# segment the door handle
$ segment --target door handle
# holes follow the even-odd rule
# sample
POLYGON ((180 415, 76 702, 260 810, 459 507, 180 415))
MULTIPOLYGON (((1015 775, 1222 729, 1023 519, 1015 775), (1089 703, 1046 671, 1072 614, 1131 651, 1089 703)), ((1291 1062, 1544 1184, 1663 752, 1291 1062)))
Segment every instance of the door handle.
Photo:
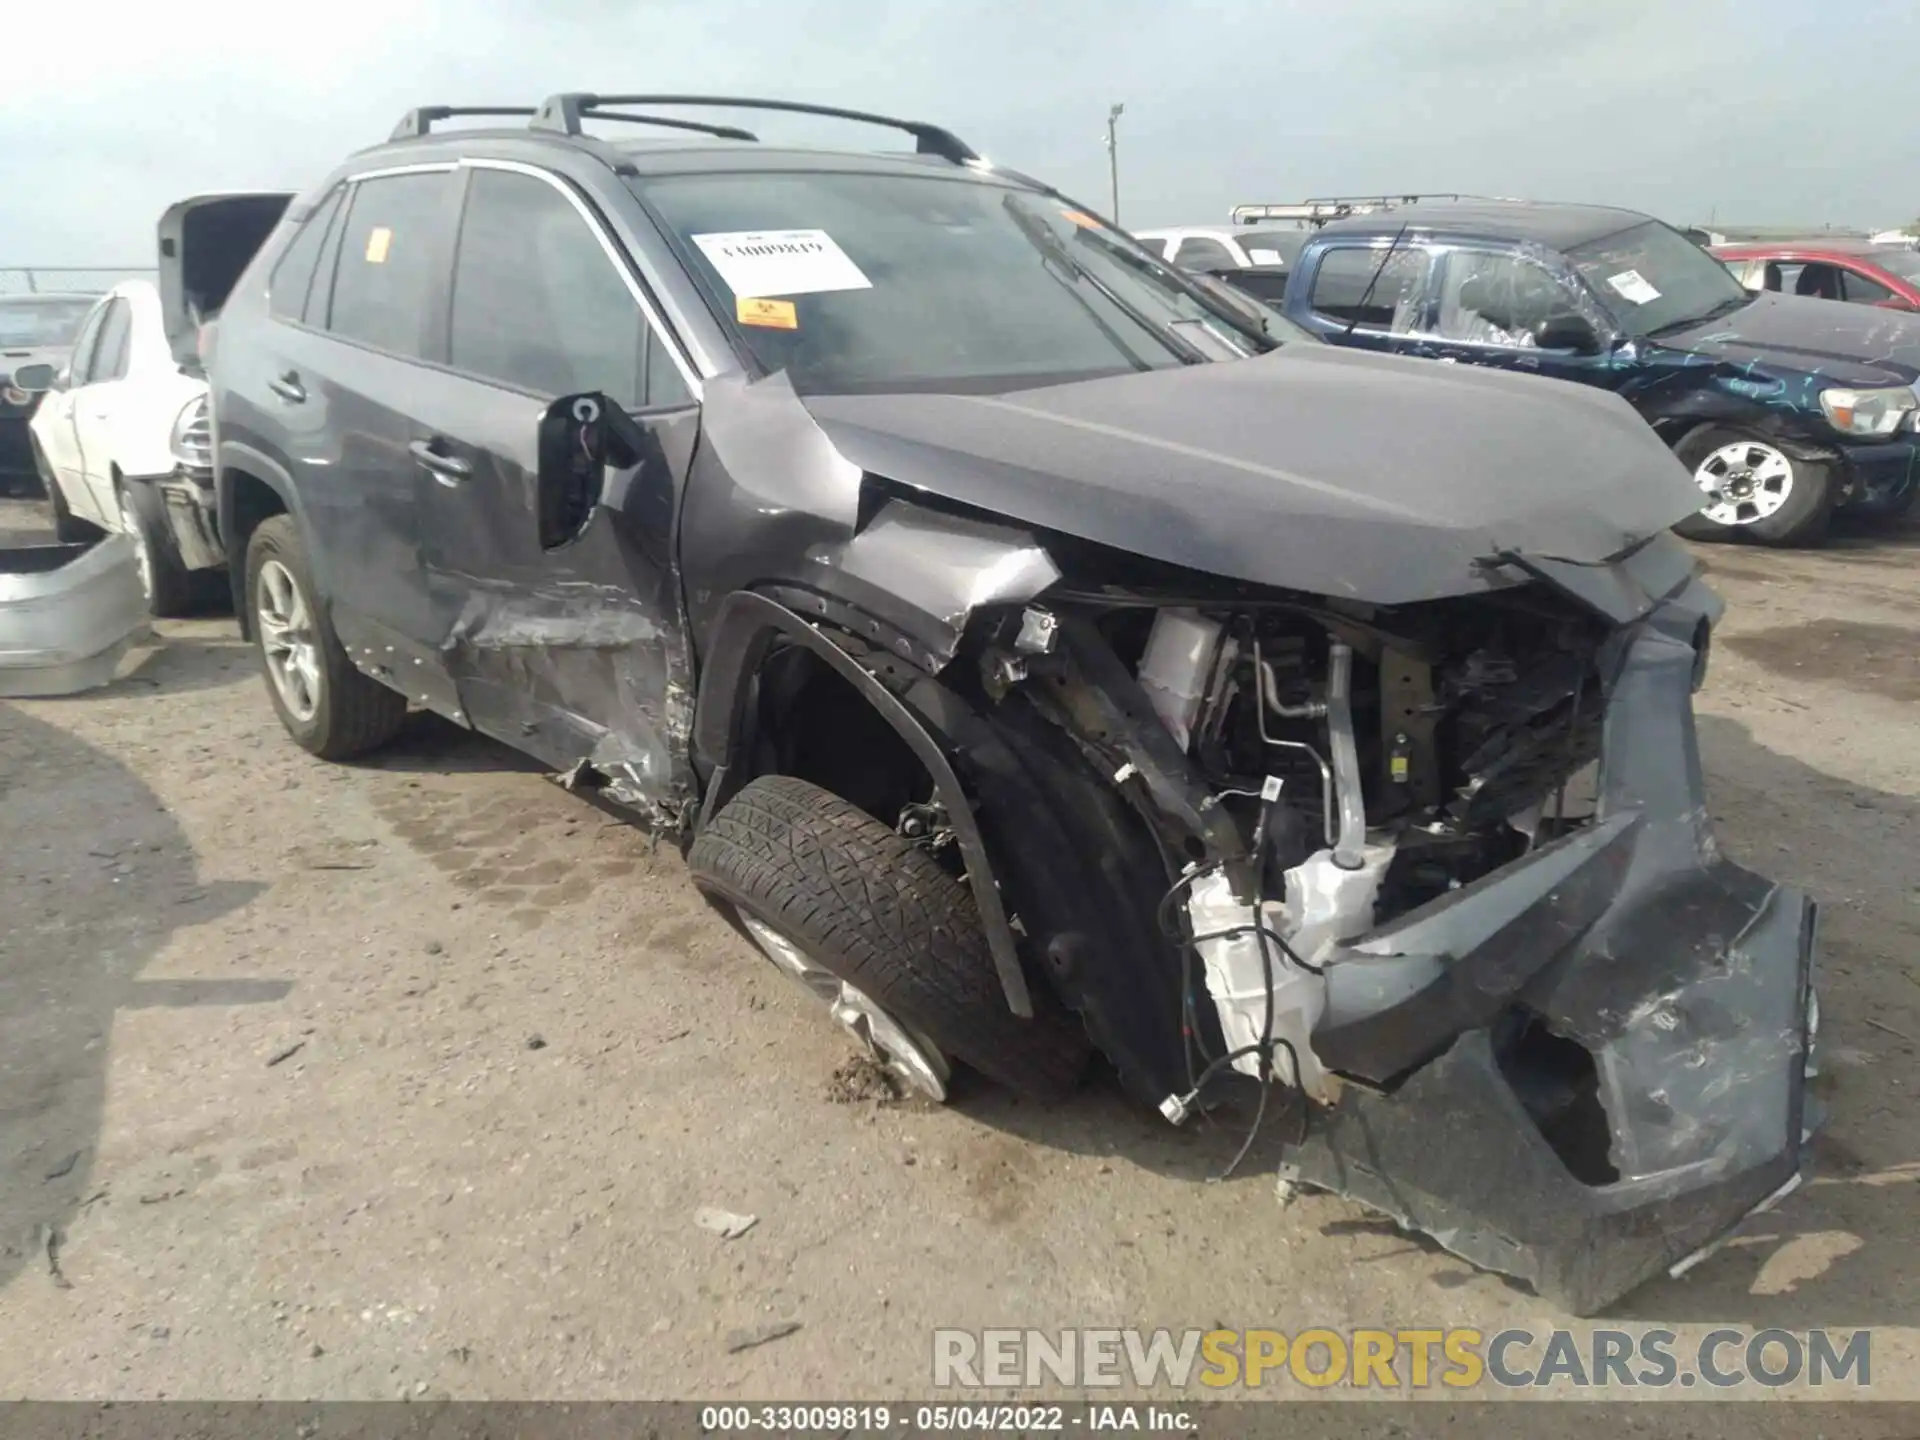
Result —
POLYGON ((410 443, 409 450, 418 463, 443 483, 453 485, 465 479, 472 471, 467 461, 443 453, 435 448, 438 442, 434 440, 418 440, 410 443))
POLYGON ((307 398, 307 393, 296 371, 290 370, 268 382, 268 388, 285 401, 296 404, 304 402, 307 398))

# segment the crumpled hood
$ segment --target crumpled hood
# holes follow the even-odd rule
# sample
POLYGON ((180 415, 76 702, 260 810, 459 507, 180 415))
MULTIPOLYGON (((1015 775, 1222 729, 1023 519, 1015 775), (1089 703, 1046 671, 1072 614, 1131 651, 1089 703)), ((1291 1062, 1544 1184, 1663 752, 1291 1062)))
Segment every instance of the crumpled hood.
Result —
POLYGON ((1920 316, 1878 307, 1805 297, 1762 293, 1741 310, 1692 328, 1662 333, 1655 344, 1733 364, 1756 366, 1782 376, 1816 375, 1855 387, 1910 385, 1920 378, 1920 316))
POLYGON ((1611 394, 1556 381, 1294 342, 1267 356, 995 395, 911 394, 806 397, 803 402, 842 457, 870 473, 1023 522, 1220 576, 1389 605, 1488 588, 1493 582, 1475 563, 1507 551, 1584 563, 1604 560, 1693 512, 1700 502, 1690 479, 1633 409, 1611 394))

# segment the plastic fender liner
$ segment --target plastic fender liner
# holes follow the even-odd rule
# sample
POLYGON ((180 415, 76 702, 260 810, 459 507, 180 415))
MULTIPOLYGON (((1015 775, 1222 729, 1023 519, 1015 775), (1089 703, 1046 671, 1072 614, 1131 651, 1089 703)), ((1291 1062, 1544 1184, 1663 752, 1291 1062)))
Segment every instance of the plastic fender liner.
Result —
POLYGON ((697 701, 693 737, 695 764, 708 775, 696 828, 703 828, 745 781, 732 773, 756 672, 777 640, 806 647, 848 681, 901 736, 930 774, 964 858, 968 878, 1009 1008, 1021 1018, 1033 1018, 1033 1006, 1016 945, 971 802, 943 750, 908 708, 840 646, 798 614, 764 596, 742 590, 727 597, 710 634, 697 701))

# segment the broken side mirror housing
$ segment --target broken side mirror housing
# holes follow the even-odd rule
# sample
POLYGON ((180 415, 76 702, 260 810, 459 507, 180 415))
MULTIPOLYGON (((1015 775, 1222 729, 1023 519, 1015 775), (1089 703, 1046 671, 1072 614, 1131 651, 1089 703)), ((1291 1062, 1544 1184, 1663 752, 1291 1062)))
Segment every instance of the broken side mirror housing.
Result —
POLYGON ((576 537, 603 496, 607 466, 625 470, 641 464, 646 451, 646 434, 617 403, 601 392, 566 395, 553 402, 542 415, 539 434, 538 509, 539 538, 542 549, 552 549, 576 537))
POLYGON ((1592 323, 1582 315, 1566 313, 1551 317, 1542 324, 1536 333, 1536 344, 1540 349, 1566 351, 1581 355, 1598 355, 1603 348, 1601 338, 1592 323))
POLYGON ((53 365, 46 363, 34 363, 21 366, 13 372, 9 382, 14 389, 31 394, 40 394, 55 389, 60 374, 53 365))

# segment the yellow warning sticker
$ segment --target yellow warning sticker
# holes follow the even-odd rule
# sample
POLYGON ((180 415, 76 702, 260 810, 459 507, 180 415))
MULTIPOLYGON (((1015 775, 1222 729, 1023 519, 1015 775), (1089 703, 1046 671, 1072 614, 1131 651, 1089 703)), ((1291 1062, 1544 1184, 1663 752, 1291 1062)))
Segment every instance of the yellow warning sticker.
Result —
POLYGON ((1070 209, 1064 209, 1060 212, 1066 219, 1075 225, 1084 228, 1100 229, 1100 222, 1092 216, 1081 211, 1070 209))
POLYGON ((795 304, 790 301, 741 296, 736 299, 737 320, 742 324, 791 330, 797 329, 797 316, 795 304))
POLYGON ((373 228, 370 232, 366 243, 365 256, 368 263, 383 264, 387 260, 392 238, 391 228, 382 226, 373 228))

